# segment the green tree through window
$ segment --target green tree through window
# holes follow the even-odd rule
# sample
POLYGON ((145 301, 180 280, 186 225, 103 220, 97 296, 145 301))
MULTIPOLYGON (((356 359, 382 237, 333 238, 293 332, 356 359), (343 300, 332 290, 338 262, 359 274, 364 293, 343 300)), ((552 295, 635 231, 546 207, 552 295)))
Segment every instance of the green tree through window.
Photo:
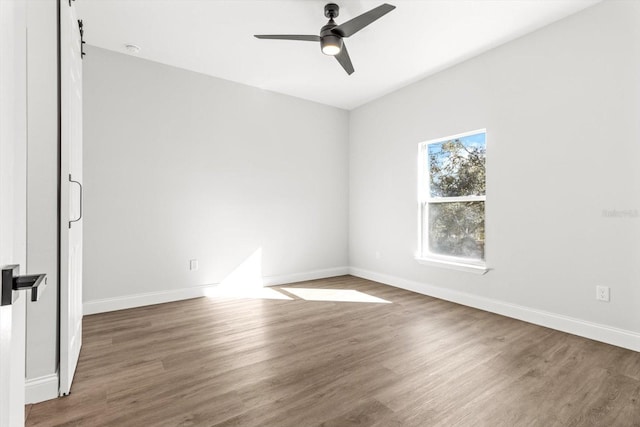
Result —
POLYGON ((486 131, 477 131, 468 134, 431 141, 421 145, 421 191, 420 210, 422 234, 421 239, 421 253, 422 257, 438 256, 462 258, 478 261, 484 261, 486 176, 486 131))

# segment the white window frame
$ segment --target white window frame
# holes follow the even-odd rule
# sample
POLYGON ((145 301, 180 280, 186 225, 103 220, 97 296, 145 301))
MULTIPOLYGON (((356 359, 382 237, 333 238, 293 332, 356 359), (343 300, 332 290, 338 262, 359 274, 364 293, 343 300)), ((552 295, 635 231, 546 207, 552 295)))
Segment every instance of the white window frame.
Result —
POLYGON ((417 262, 426 265, 446 268, 480 274, 485 274, 489 269, 486 263, 486 245, 485 247, 484 260, 474 260, 466 258, 442 255, 430 252, 427 244, 423 240, 423 224, 422 217, 428 215, 428 207, 429 203, 443 203, 483 201, 485 208, 485 231, 486 229, 486 194, 481 196, 447 197, 431 197, 430 186, 430 179, 427 162, 425 160, 428 153, 428 145, 435 144, 480 133, 485 133, 485 147, 486 145, 486 129, 478 129, 471 131, 426 141, 419 143, 418 148, 418 193, 417 197, 418 205, 418 251, 415 257, 417 262))

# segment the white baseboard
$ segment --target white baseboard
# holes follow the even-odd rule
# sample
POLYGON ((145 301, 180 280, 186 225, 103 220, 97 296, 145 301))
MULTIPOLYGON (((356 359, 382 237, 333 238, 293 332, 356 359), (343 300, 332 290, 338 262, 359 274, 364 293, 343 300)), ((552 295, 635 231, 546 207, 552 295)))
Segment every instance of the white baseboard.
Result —
POLYGON ((340 276, 349 274, 350 268, 346 266, 338 267, 328 269, 316 270, 307 272, 290 274, 286 275, 270 276, 263 277, 264 286, 273 286, 292 283, 326 278, 340 276))
POLYGON ((606 343, 636 351, 640 351, 640 334, 632 331, 625 330, 566 316, 479 296, 404 279, 398 277, 358 268, 350 267, 349 271, 351 275, 441 299, 476 308, 505 316, 606 343))
MULTIPOLYGON (((546 327, 640 352, 640 333, 616 328, 609 326, 488 298, 435 286, 394 276, 354 267, 338 267, 334 268, 284 275, 263 277, 264 286, 271 286, 338 276, 348 274, 426 295, 487 311, 546 327)), ((153 292, 85 302, 82 307, 86 315, 119 310, 206 296, 207 291, 218 284, 153 292)), ((47 391, 43 396, 51 396, 51 385, 46 381, 40 386, 41 377, 32 381, 34 390, 42 388, 47 391)), ((57 397, 57 376, 55 376, 55 395, 41 399, 45 400, 57 397)))
MULTIPOLYGON (((87 301, 83 303, 83 314, 87 315, 138 307, 182 300, 205 296, 208 290, 219 285, 217 284, 209 285, 137 294, 91 301, 87 301)), ((271 276, 262 277, 264 286, 272 286, 310 280, 332 277, 349 274, 349 267, 344 266, 333 268, 285 275, 271 276)))
POLYGON ((57 373, 25 380, 25 404, 33 404, 57 398, 58 396, 59 387, 58 374, 57 373))
POLYGON ((83 315, 88 315, 139 307, 200 297, 206 295, 206 290, 217 285, 202 286, 160 291, 115 297, 83 302, 83 315))

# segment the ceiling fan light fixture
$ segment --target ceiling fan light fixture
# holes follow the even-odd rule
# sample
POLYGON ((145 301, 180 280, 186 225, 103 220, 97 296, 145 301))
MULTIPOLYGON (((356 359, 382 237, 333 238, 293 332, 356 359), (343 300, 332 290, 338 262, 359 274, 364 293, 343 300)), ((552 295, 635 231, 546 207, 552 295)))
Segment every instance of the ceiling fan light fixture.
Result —
POLYGON ((332 35, 327 35, 321 38, 321 48, 322 52, 326 55, 333 56, 338 55, 342 49, 343 43, 342 38, 338 36, 332 35))

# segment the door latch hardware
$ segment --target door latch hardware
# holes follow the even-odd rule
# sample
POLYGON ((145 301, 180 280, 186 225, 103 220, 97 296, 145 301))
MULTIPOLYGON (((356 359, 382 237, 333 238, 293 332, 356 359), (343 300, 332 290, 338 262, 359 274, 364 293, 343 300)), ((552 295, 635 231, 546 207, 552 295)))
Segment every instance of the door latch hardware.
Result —
POLYGON ((46 274, 19 275, 19 265, 10 265, 2 267, 1 278, 1 292, 0 305, 4 306, 12 304, 13 300, 13 291, 31 290, 31 301, 38 301, 46 288, 47 284, 46 274))

